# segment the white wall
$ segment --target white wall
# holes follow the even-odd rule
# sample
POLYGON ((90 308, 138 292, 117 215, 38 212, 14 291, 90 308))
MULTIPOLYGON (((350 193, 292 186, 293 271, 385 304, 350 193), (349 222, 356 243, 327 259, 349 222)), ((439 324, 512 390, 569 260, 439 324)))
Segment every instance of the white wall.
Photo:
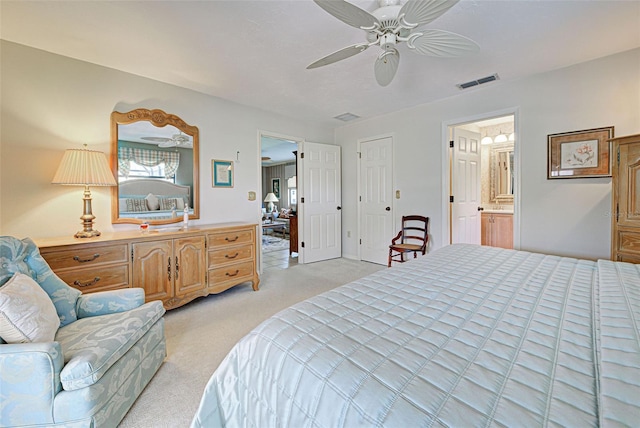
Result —
POLYGON ((611 206, 611 178, 547 180, 547 134, 580 130, 614 125, 616 136, 640 133, 640 48, 627 52, 512 82, 499 82, 463 92, 459 96, 344 126, 336 130, 336 142, 342 146, 343 172, 343 256, 357 259, 357 162, 356 153, 358 140, 392 133, 394 140, 394 188, 401 190, 401 199, 394 201, 394 215, 397 225, 402 214, 422 214, 430 217, 431 248, 438 248, 448 242, 448 236, 443 236, 443 154, 445 138, 442 134, 443 124, 507 109, 517 109, 519 122, 518 149, 522 158, 520 203, 521 249, 590 258, 609 258, 611 237, 610 216, 611 206))
MULTIPOLYGON (((299 137, 315 141, 333 141, 333 130, 229 102, 221 99, 126 73, 3 41, 1 45, 1 109, 0 234, 32 238, 71 235, 81 229, 82 201, 82 188, 52 185, 51 180, 66 148, 81 148, 85 142, 93 149, 110 153, 110 115, 113 110, 124 112, 136 108, 160 109, 176 115, 200 130, 200 224, 225 221, 259 221, 261 201, 249 202, 247 198, 249 190, 261 195, 258 136, 258 130, 299 137), (236 151, 240 151, 240 162, 235 165, 234 189, 211 188, 211 159, 236 160, 236 151)), ((104 232, 136 226, 130 225, 111 225, 110 189, 93 187, 92 191, 95 228, 104 232)))

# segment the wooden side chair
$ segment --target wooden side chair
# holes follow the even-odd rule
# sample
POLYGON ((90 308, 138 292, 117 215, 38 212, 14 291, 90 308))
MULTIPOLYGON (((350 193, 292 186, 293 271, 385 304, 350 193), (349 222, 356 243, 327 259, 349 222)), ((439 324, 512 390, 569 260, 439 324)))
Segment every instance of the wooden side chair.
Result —
POLYGON ((423 256, 426 252, 426 247, 428 240, 428 226, 429 218, 417 215, 402 216, 402 230, 396 236, 389 247, 388 267, 391 267, 392 260, 402 263, 406 261, 404 257, 406 253, 413 253, 415 259, 420 251, 423 256))

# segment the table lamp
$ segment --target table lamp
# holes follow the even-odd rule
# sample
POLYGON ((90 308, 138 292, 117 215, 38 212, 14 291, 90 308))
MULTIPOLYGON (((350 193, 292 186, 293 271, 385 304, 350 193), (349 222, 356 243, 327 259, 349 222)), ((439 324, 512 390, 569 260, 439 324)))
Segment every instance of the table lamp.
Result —
POLYGON ((278 198, 276 197, 274 193, 268 193, 264 200, 264 202, 267 202, 268 204, 268 212, 273 212, 274 206, 274 202, 278 202, 278 198))
POLYGON ((101 152, 86 149, 87 145, 85 144, 83 149, 70 149, 66 150, 56 173, 51 184, 74 185, 84 185, 84 213, 80 218, 83 222, 83 230, 78 232, 74 236, 77 238, 88 238, 98 236, 102 233, 93 229, 93 221, 95 217, 92 213, 92 201, 89 186, 116 186, 117 183, 110 169, 105 155, 101 152))

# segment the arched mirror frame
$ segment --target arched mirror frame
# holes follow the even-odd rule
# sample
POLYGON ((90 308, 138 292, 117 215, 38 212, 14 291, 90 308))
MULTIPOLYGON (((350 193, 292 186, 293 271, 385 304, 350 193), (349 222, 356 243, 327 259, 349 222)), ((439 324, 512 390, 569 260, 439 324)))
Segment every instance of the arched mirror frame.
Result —
MULTIPOLYGON (((137 109, 124 113, 114 111, 111 115, 111 136, 112 140, 111 149, 111 168, 115 177, 118 177, 118 132, 119 126, 141 121, 147 121, 157 127, 162 127, 171 125, 193 138, 193 192, 192 199, 193 211, 189 216, 190 219, 199 219, 199 129, 195 126, 189 125, 176 115, 168 114, 161 110, 137 109)), ((159 219, 126 218, 120 217, 119 204, 119 186, 112 186, 112 224, 127 223, 139 224, 145 222, 151 225, 156 225, 176 223, 184 220, 180 215, 175 218, 159 219)))

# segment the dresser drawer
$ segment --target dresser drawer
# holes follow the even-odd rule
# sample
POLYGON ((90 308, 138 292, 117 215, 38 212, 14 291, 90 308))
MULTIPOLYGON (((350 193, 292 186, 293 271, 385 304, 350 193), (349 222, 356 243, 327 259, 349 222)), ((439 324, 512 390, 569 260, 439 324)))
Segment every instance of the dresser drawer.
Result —
POLYGON ((128 245, 126 244, 119 244, 99 246, 94 246, 65 250, 61 250, 57 249, 52 251, 45 249, 40 250, 42 255, 53 270, 57 272, 62 269, 75 268, 101 265, 109 263, 122 262, 127 263, 127 253, 128 245))
POLYGON ((209 269, 218 267, 229 263, 249 260, 253 260, 253 245, 243 245, 241 246, 231 246, 215 249, 208 252, 208 267, 209 269))
POLYGON ((640 233, 624 230, 618 230, 618 251, 630 254, 640 258, 640 233))
POLYGON ((128 264, 102 267, 101 266, 82 268, 57 272, 57 274, 65 283, 86 293, 90 292, 130 287, 129 278, 129 269, 128 264))
POLYGON ((225 267, 213 269, 208 272, 209 287, 213 287, 219 284, 231 281, 236 281, 240 278, 253 276, 254 272, 254 264, 252 260, 247 262, 239 263, 225 267))
POLYGON ((219 247, 240 244, 246 244, 254 242, 254 231, 251 229, 245 229, 241 230, 233 231, 228 231, 208 234, 209 247, 219 247))

